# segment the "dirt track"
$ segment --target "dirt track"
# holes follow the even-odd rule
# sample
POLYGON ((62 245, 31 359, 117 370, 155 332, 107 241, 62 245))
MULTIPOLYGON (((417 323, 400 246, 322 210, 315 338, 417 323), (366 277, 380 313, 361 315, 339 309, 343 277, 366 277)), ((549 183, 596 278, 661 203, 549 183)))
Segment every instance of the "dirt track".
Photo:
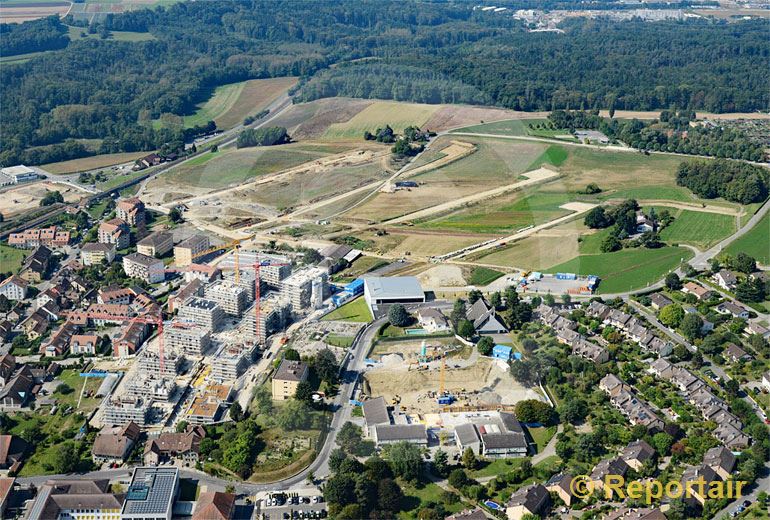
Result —
POLYGON ((651 200, 639 200, 638 203, 645 206, 650 205, 668 207, 691 211, 720 214, 732 216, 740 216, 744 214, 746 210, 741 210, 734 208, 712 205, 705 205, 685 203, 678 203, 666 200, 649 199, 651 200))

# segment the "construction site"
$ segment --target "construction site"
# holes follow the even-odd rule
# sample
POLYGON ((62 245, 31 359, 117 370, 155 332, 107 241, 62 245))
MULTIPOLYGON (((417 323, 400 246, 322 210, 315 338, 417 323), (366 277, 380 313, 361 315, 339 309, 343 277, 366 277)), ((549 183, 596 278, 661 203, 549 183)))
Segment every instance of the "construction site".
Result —
POLYGON ((442 338, 424 341, 382 342, 374 348, 367 362, 362 391, 369 397, 383 397, 389 405, 397 405, 405 413, 423 414, 436 412, 443 409, 472 410, 495 409, 513 405, 520 400, 531 399, 545 399, 538 391, 523 386, 511 377, 508 361, 481 356, 475 348, 463 344, 453 338, 442 338))

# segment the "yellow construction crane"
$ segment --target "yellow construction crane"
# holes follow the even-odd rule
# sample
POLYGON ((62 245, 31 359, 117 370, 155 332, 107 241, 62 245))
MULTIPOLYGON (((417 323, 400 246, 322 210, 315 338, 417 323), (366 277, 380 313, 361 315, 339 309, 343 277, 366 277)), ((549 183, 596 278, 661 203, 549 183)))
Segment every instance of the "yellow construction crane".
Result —
POLYGON ((235 269, 235 278, 236 284, 240 282, 239 254, 240 244, 245 241, 252 239, 256 235, 252 235, 241 239, 235 239, 230 242, 209 248, 196 254, 191 256, 191 260, 216 252, 216 251, 234 249, 235 269))

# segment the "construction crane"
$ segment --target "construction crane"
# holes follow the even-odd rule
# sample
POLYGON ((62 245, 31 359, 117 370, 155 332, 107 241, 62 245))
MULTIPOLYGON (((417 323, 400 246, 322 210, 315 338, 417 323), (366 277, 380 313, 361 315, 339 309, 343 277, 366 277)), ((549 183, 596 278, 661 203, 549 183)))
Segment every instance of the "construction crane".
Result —
POLYGON ((437 403, 440 405, 450 405, 454 401, 454 397, 450 393, 446 392, 445 385, 445 374, 446 366, 445 353, 442 353, 441 358, 440 372, 439 383, 439 393, 437 399, 437 403))
POLYGON ((211 247, 194 255, 191 256, 191 261, 218 251, 222 251, 230 249, 233 249, 235 262, 235 275, 236 283, 239 283, 240 279, 239 260, 239 250, 242 242, 252 239, 255 235, 251 235, 241 239, 235 239, 227 243, 211 247))

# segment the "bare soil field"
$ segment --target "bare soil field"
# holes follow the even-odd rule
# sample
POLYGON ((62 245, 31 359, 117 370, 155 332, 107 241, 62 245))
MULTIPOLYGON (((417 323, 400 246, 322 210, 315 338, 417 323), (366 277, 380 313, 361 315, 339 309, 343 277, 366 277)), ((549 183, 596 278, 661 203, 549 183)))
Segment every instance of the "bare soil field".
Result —
POLYGON ((408 168, 405 173, 401 178, 405 178, 427 172, 447 165, 453 162, 469 155, 476 151, 476 146, 472 143, 462 141, 452 140, 450 143, 436 151, 436 154, 430 158, 435 159, 422 164, 417 164, 413 167, 408 168))
POLYGON ((65 174, 91 170, 100 168, 104 168, 123 163, 132 162, 141 157, 145 156, 150 152, 132 152, 128 153, 105 154, 54 163, 43 164, 40 168, 52 174, 65 174))
POLYGON ((250 80, 245 82, 236 99, 227 106, 225 110, 214 119, 218 127, 224 129, 231 128, 241 123, 246 115, 255 114, 267 107, 270 103, 298 82, 296 77, 281 77, 266 79, 250 80))
MULTIPOLYGON (((279 117, 272 121, 275 125, 285 127, 293 138, 297 140, 315 139, 324 134, 331 124, 346 122, 375 101, 345 98, 328 98, 307 103, 294 105, 279 117)), ((362 136, 356 136, 357 141, 362 140, 362 136)))
MULTIPOLYGON (((439 389, 440 370, 438 362, 433 362, 428 370, 408 369, 408 364, 398 359, 403 357, 397 353, 383 358, 383 367, 368 371, 365 375, 364 387, 370 396, 383 396, 389 404, 395 399, 400 399, 401 408, 406 412, 425 413, 438 410, 435 398, 430 396, 439 389)), ((473 364, 465 368, 448 368, 445 372, 445 389, 459 397, 458 404, 466 405, 501 404, 512 405, 521 400, 528 399, 543 399, 536 391, 524 387, 513 379, 505 363, 487 358, 480 358, 473 364)))
POLYGON ((0 213, 5 217, 29 210, 39 206, 40 202, 48 192, 55 191, 59 191, 67 202, 79 201, 87 193, 69 186, 50 182, 40 182, 37 183, 19 186, 0 193, 0 213))
POLYGON ((444 287, 453 286, 462 287, 468 285, 464 276, 462 267, 455 265, 440 265, 431 268, 418 275, 417 277, 421 284, 426 287, 444 287))
POLYGON ((520 112, 498 108, 454 105, 442 106, 425 124, 425 129, 433 131, 445 131, 451 129, 477 124, 510 119, 538 119, 547 118, 548 112, 520 112))

